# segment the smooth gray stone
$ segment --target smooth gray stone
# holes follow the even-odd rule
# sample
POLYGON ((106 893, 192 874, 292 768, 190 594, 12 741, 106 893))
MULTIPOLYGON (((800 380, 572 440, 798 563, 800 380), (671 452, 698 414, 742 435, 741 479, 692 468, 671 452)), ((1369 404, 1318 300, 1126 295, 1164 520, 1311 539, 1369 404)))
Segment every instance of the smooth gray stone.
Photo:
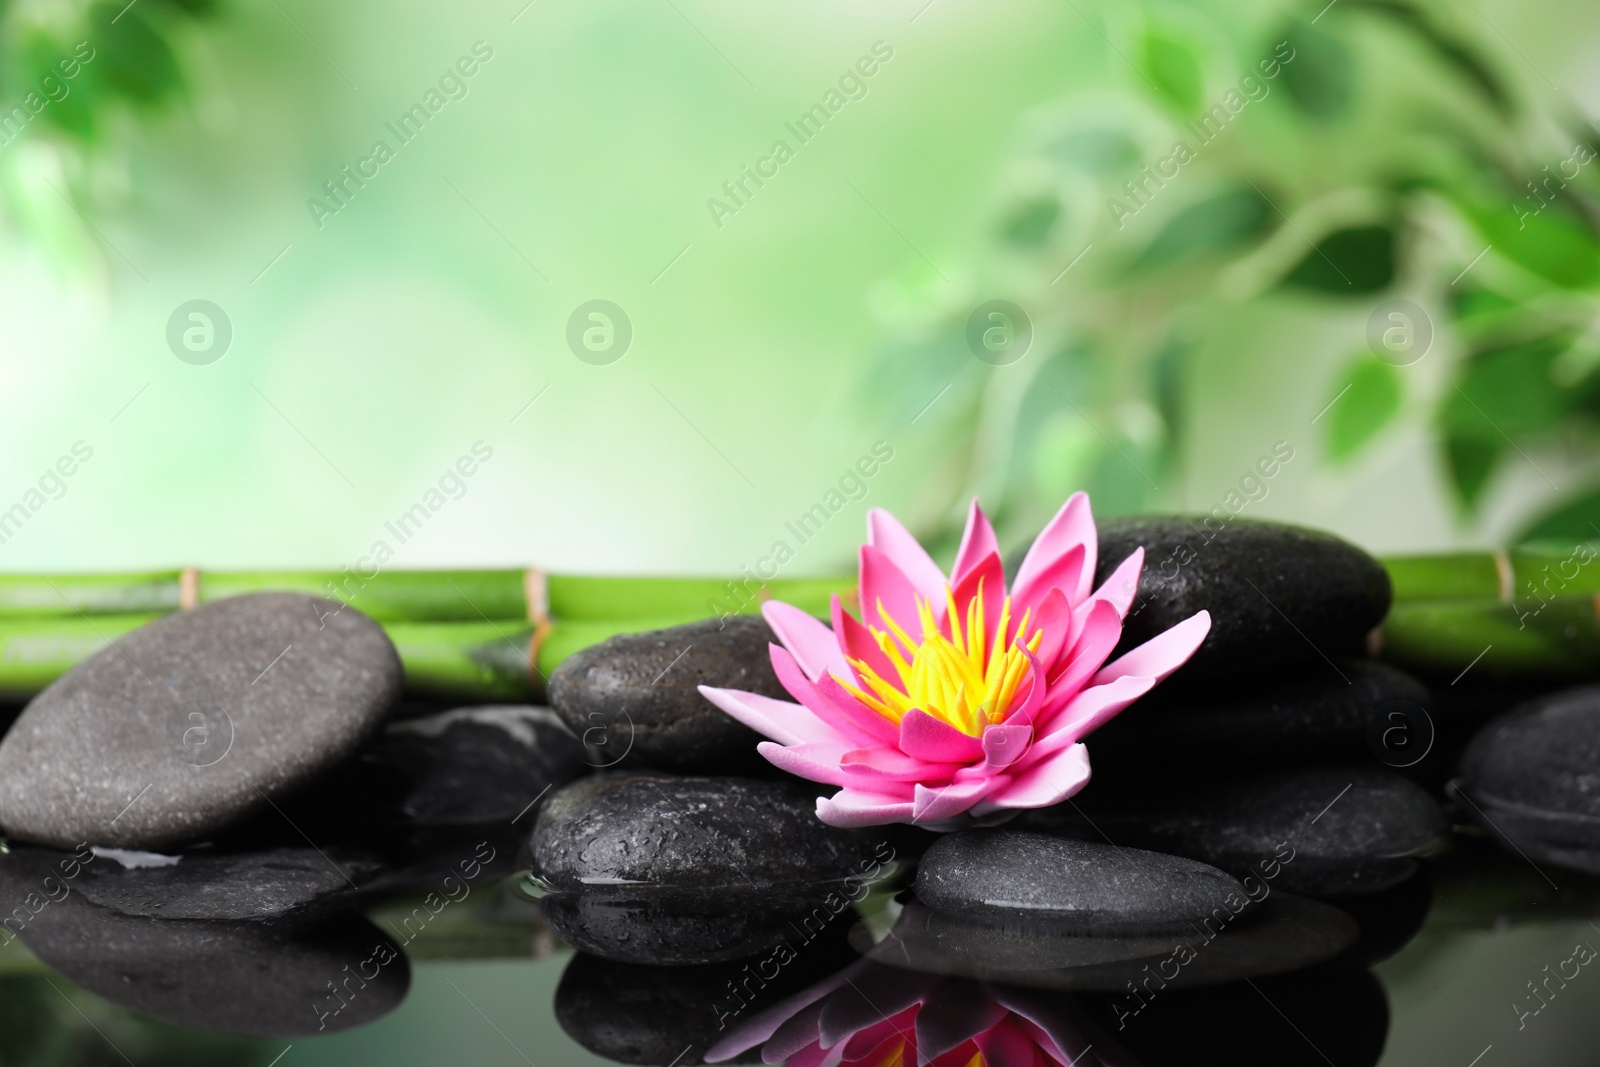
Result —
POLYGON ((1323 658, 1361 652, 1367 633, 1382 620, 1393 594, 1386 570, 1368 553, 1330 534, 1294 526, 1235 518, 1226 524, 1203 516, 1157 516, 1110 519, 1099 524, 1097 582, 1102 582, 1136 547, 1144 546, 1145 558, 1136 599, 1126 621, 1119 652, 1134 647, 1203 609, 1210 611, 1211 628, 1204 642, 1178 674, 1176 682, 1210 675, 1259 673, 1263 665, 1301 662, 1333 673, 1323 658))
POLYGON ((794 780, 759 780, 728 777, 685 777, 645 771, 582 778, 551 797, 541 812, 531 838, 533 872, 556 891, 619 885, 757 890, 819 886, 874 874, 894 853, 887 834, 870 830, 841 830, 822 823, 815 814, 817 787, 794 780))
POLYGON ((227 920, 275 918, 328 906, 332 901, 353 892, 382 868, 375 857, 330 846, 324 850, 282 848, 253 853, 221 854, 202 852, 184 854, 177 864, 126 869, 114 859, 97 857, 74 884, 90 902, 125 914, 167 919, 227 920))
POLYGON ((1323 767, 1277 772, 1218 787, 1179 794, 1172 803, 1145 820, 1137 842, 1215 865, 1242 879, 1268 879, 1274 889, 1321 896, 1376 892, 1398 884, 1416 872, 1416 858, 1441 849, 1449 828, 1440 805, 1419 786, 1394 772, 1374 767, 1323 767))
POLYGON ((151 622, 78 664, 35 698, 0 744, 0 826, 15 837, 68 849, 87 844, 155 850, 199 842, 316 778, 376 735, 399 693, 403 674, 395 649, 379 624, 350 608, 296 593, 261 593, 220 601, 151 622))
POLYGON ((552 674, 548 690, 551 705, 575 734, 591 746, 595 766, 626 768, 651 767, 687 773, 742 773, 765 766, 755 748, 764 738, 715 707, 697 690, 699 685, 746 690, 781 699, 791 699, 771 669, 769 647, 776 638, 759 616, 732 616, 643 633, 617 635, 568 657, 552 674))
POLYGON ((914 885, 918 900, 934 910, 971 918, 1039 924, 1106 935, 1159 934, 1185 930, 1215 914, 1232 916, 1249 909, 1250 900, 1241 884, 1225 872, 1190 859, 1018 830, 994 829, 952 833, 933 845, 922 858, 914 885))
POLYGON ((583 745, 549 708, 526 706, 489 706, 461 708, 391 724, 369 758, 398 769, 410 783, 398 807, 407 821, 421 826, 453 826, 508 822, 521 815, 546 792, 590 772, 583 745))
POLYGON ((1459 778, 1451 785, 1456 797, 1464 799, 1463 809, 1499 839, 1535 859, 1600 874, 1600 686, 1584 686, 1535 699, 1490 722, 1473 739, 1462 758, 1459 778))

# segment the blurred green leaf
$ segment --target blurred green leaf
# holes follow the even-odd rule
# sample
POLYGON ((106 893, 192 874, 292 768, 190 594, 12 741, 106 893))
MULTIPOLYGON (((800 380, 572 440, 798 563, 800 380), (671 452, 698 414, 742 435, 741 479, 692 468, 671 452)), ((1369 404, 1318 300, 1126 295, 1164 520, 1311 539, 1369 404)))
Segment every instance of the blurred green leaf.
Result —
POLYGON ((1353 358, 1339 377, 1327 411, 1326 440, 1329 458, 1336 463, 1348 460, 1382 430, 1401 410, 1403 398, 1403 386, 1399 369, 1365 352, 1353 358))
POLYGON ((1446 431, 1444 442, 1447 470, 1460 500, 1469 510, 1476 506, 1502 448, 1502 440, 1497 437, 1491 439, 1473 435, 1466 436, 1456 435, 1446 431))
POLYGON ((1552 377, 1552 363, 1571 344, 1571 334, 1560 334, 1477 353, 1468 360, 1463 377, 1444 397, 1440 415, 1451 435, 1474 435, 1485 438, 1518 437, 1549 433, 1582 398, 1577 392, 1561 388, 1552 377))
POLYGON ((1161 100, 1176 112, 1188 116, 1195 114, 1199 107, 1203 90, 1203 72, 1199 60, 1187 43, 1171 30, 1159 27, 1147 27, 1140 44, 1140 67, 1161 100))
POLYGON ((1600 488, 1567 501, 1547 511, 1527 524, 1517 539, 1517 543, 1546 540, 1568 542, 1600 540, 1600 488))
POLYGON ((169 45, 138 8, 113 2, 97 4, 90 10, 94 44, 99 54, 95 61, 98 72, 106 83, 138 101, 152 101, 180 87, 181 79, 176 59, 169 45))
POLYGON ((1378 292, 1390 286, 1395 274, 1395 232, 1387 226, 1373 225, 1340 229, 1328 234, 1313 249, 1283 280, 1283 285, 1342 295, 1362 295, 1378 292))
POLYGON ((1354 59, 1349 47, 1327 30, 1296 21, 1277 38, 1288 42, 1293 51, 1293 59, 1282 65, 1281 77, 1285 92, 1296 109, 1313 120, 1328 121, 1338 118, 1348 111, 1354 99, 1354 59))
POLYGON ((1436 54, 1439 59, 1480 92, 1502 115, 1509 116, 1514 112, 1513 104, 1501 81, 1486 61, 1465 43, 1439 29, 1425 11, 1412 5, 1391 0, 1346 0, 1349 5, 1385 15, 1412 31, 1436 54))
POLYGON ((1463 206, 1469 217, 1488 241, 1493 251, 1557 285, 1568 288, 1589 288, 1600 282, 1600 245, 1593 230, 1569 209, 1557 203, 1547 204, 1536 213, 1532 213, 1533 202, 1524 197, 1520 202, 1509 201, 1501 206, 1476 203, 1463 206))
POLYGON ((1135 273, 1153 272, 1192 262, 1204 257, 1233 251, 1270 231, 1275 214, 1267 199, 1253 188, 1233 189, 1190 205, 1172 217, 1132 263, 1130 270, 1135 273))
POLYGON ((1044 243, 1061 212, 1060 202, 1053 196, 1026 201, 1016 206, 1007 216, 1001 225, 1001 235, 1007 243, 1027 247, 1035 247, 1044 243))
POLYGON ((1123 130, 1107 127, 1072 131, 1062 135, 1048 144, 1046 151, 1052 157, 1062 162, 1093 173, 1113 174, 1132 169, 1140 160, 1140 150, 1135 140, 1123 130))

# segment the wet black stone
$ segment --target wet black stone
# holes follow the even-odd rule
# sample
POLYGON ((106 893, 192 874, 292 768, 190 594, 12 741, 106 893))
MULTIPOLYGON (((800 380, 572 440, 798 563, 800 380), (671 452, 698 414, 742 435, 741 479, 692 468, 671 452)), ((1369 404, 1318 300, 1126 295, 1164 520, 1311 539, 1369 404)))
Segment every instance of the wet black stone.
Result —
POLYGON ((1449 718, 1435 713, 1428 688, 1399 669, 1368 659, 1338 659, 1334 670, 1323 664, 1246 679, 1205 679, 1190 683, 1176 676, 1098 729, 1090 740, 1095 776, 1094 791, 1130 787, 1136 792, 1146 792, 1152 776, 1214 781, 1219 770, 1263 769, 1307 762, 1376 762, 1379 757, 1369 731, 1377 720, 1377 737, 1398 724, 1399 728, 1387 736, 1395 763, 1410 761, 1392 742, 1426 743, 1422 736, 1401 736, 1411 720, 1388 717, 1394 712, 1414 717, 1419 708, 1442 730, 1449 718))
POLYGON ((1292 662, 1324 664, 1323 657, 1361 652, 1367 633, 1380 622, 1390 606, 1391 588, 1387 574, 1373 556, 1330 534, 1293 526, 1234 518, 1226 524, 1213 517, 1162 516, 1113 519, 1099 523, 1097 582, 1103 581, 1136 548, 1143 545, 1146 557, 1135 602, 1127 620, 1119 652, 1134 647, 1203 609, 1211 612, 1210 634, 1177 677, 1184 679, 1254 672, 1292 662))
POLYGON ((768 646, 776 640, 764 621, 755 615, 706 620, 656 631, 615 636, 572 655, 550 676, 549 702, 574 733, 590 745, 595 766, 625 768, 650 767, 689 773, 762 773, 765 763, 755 751, 763 737, 716 708, 697 690, 700 685, 744 690, 790 700, 771 669, 768 646))
POLYGON ((391 724, 368 758, 397 768, 409 783, 397 806, 404 820, 424 827, 509 822, 520 815, 528 817, 528 806, 548 792, 590 771, 584 746, 549 708, 510 706, 460 708, 391 724))
POLYGON ((1117 841, 1130 836, 1143 846, 1187 856, 1226 870, 1242 879, 1268 880, 1275 889, 1320 896, 1380 891, 1404 881, 1417 870, 1416 857, 1438 850, 1446 840, 1448 826, 1440 806, 1423 789, 1390 770, 1368 767, 1327 767, 1278 772, 1199 791, 1187 789, 1150 816, 1106 829, 1117 841))
POLYGON ((1297 972, 1196 990, 1161 990, 1142 1004, 1129 995, 1083 996, 1080 1000, 1136 1062, 1148 1067, 1363 1067, 1380 1062, 1389 1030, 1389 1007, 1382 985, 1370 972, 1329 965, 1297 972))
POLYGON ((862 926, 853 931, 852 944, 878 962, 928 973, 950 974, 1017 985, 1059 990, 1109 992, 1136 986, 1152 973, 1163 974, 1168 988, 1197 988, 1266 975, 1285 973, 1336 958, 1357 942, 1358 925, 1339 909, 1320 902, 1272 891, 1257 906, 1236 915, 1224 909, 1168 936, 1107 934, 1104 930, 1069 932, 1023 919, 1004 922, 947 915, 917 906, 907 906, 888 936, 871 947, 861 942, 862 926))
POLYGON ((1017 830, 971 830, 948 835, 923 855, 914 887, 918 900, 937 911, 981 919, 1015 920, 1104 934, 1155 934, 1184 930, 1232 900, 1247 909, 1250 900, 1234 877, 1204 864, 1174 856, 1017 830))
POLYGON ((125 914, 168 919, 227 920, 272 918, 318 910, 352 894, 382 868, 373 856, 332 847, 325 849, 279 849, 245 854, 187 853, 174 865, 127 868, 112 857, 99 857, 84 866, 81 876, 72 884, 91 902, 125 914))
MULTIPOLYGON (((845 966, 853 955, 841 937, 822 937, 802 947, 787 963, 777 964, 770 953, 735 962, 693 966, 655 966, 615 962, 578 952, 566 967, 554 997, 554 1014, 563 1031, 584 1048, 614 1062, 662 1067, 700 1064, 707 1049, 726 1036, 733 1027, 845 966), (733 990, 744 992, 743 1002, 733 990)), ((761 1063, 758 1047, 724 1062, 761 1063)))
POLYGON ((378 732, 401 688, 401 666, 393 645, 379 625, 353 609, 297 593, 261 593, 211 603, 143 626, 74 667, 37 697, 0 742, 0 825, 16 837, 70 850, 82 843, 138 849, 172 848, 203 840, 333 768, 378 732))
POLYGON ((869 830, 842 830, 825 825, 815 816, 816 787, 793 780, 758 780, 729 777, 683 777, 643 771, 584 778, 554 794, 540 813, 531 841, 532 869, 549 887, 568 890, 605 885, 638 885, 677 888, 731 888, 750 891, 815 886, 873 872, 894 855, 886 835, 869 830))
POLYGON ((1600 686, 1585 686, 1533 700, 1488 723, 1473 740, 1464 754, 1456 789, 1464 810, 1496 835, 1535 859, 1600 874, 1600 686))
MULTIPOLYGON (((85 874, 80 870, 64 894, 51 889, 49 902, 28 906, 23 920, 13 915, 4 937, 16 935, 33 954, 64 979, 112 1003, 161 1021, 197 1030, 257 1037, 286 1038, 351 1029, 372 1022, 400 1005, 410 985, 409 963, 390 937, 358 915, 340 913, 311 923, 280 919, 257 921, 172 920, 125 914, 91 903, 84 893, 69 891, 85 874)), ((0 900, 33 900, 51 876, 59 886, 66 870, 35 849, 0 857, 0 900)))
POLYGON ((1359 966, 1373 966, 1396 955, 1419 934, 1433 904, 1434 875, 1430 863, 1421 863, 1415 874, 1395 885, 1381 891, 1342 896, 1328 896, 1324 900, 1349 915, 1360 927, 1360 936, 1343 958, 1359 966))
POLYGON ((557 935, 578 950, 614 961, 658 965, 684 965, 723 962, 746 958, 781 943, 805 943, 833 927, 848 927, 855 919, 849 898, 841 893, 808 900, 746 894, 659 891, 640 893, 621 888, 551 894, 541 901, 543 916, 557 935))

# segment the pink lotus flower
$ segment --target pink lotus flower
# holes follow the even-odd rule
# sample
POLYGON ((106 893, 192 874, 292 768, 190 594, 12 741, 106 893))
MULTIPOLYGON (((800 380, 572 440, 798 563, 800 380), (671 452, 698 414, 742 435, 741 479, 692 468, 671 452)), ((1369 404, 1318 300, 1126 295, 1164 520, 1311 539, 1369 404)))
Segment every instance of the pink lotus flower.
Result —
POLYGON ((1034 541, 1008 594, 993 528, 974 500, 952 574, 947 578, 902 524, 880 508, 868 514, 868 543, 860 549, 859 622, 833 598, 831 628, 794 606, 774 601, 763 605, 763 615, 782 645, 770 646, 776 675, 798 704, 738 690, 700 687, 703 694, 725 712, 771 739, 757 748, 771 763, 798 776, 842 787, 834 796, 817 800, 821 820, 842 828, 904 821, 941 830, 1000 823, 1020 809, 1054 805, 1081 790, 1091 775, 1082 737, 1136 700, 1188 659, 1209 632, 1209 613, 1201 611, 1107 665, 1138 584, 1144 550, 1132 554, 1092 593, 1098 541, 1086 493, 1072 496, 1034 541))
POLYGON ((758 1045, 765 1064, 787 1063, 787 1067, 1135 1067, 1134 1061, 1097 1027, 1080 1017, 1067 998, 955 978, 916 973, 861 960, 830 978, 749 1018, 704 1054, 706 1063, 725 1062, 758 1045))

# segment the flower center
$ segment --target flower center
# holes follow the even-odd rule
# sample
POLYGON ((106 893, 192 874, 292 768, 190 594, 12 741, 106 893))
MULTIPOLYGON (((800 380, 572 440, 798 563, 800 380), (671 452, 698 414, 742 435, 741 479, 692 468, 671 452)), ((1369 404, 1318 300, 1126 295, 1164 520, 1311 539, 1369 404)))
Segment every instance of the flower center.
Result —
MULTIPOLYGON (((947 585, 945 594, 949 635, 944 634, 925 599, 917 598, 922 637, 915 642, 879 602, 878 611, 884 628, 868 623, 867 628, 894 670, 888 679, 861 659, 849 660, 862 683, 859 687, 835 676, 839 683, 866 705, 896 724, 912 709, 918 709, 971 736, 980 736, 987 725, 1005 720, 1028 668, 1028 658, 1017 641, 1006 642, 1011 631, 1011 601, 1007 596, 992 629, 985 617, 981 583, 963 618, 947 585)), ((1027 652, 1038 652, 1044 633, 1037 629, 1027 641, 1027 652)), ((1026 634, 1031 613, 1025 611, 1015 634, 1026 634)))

